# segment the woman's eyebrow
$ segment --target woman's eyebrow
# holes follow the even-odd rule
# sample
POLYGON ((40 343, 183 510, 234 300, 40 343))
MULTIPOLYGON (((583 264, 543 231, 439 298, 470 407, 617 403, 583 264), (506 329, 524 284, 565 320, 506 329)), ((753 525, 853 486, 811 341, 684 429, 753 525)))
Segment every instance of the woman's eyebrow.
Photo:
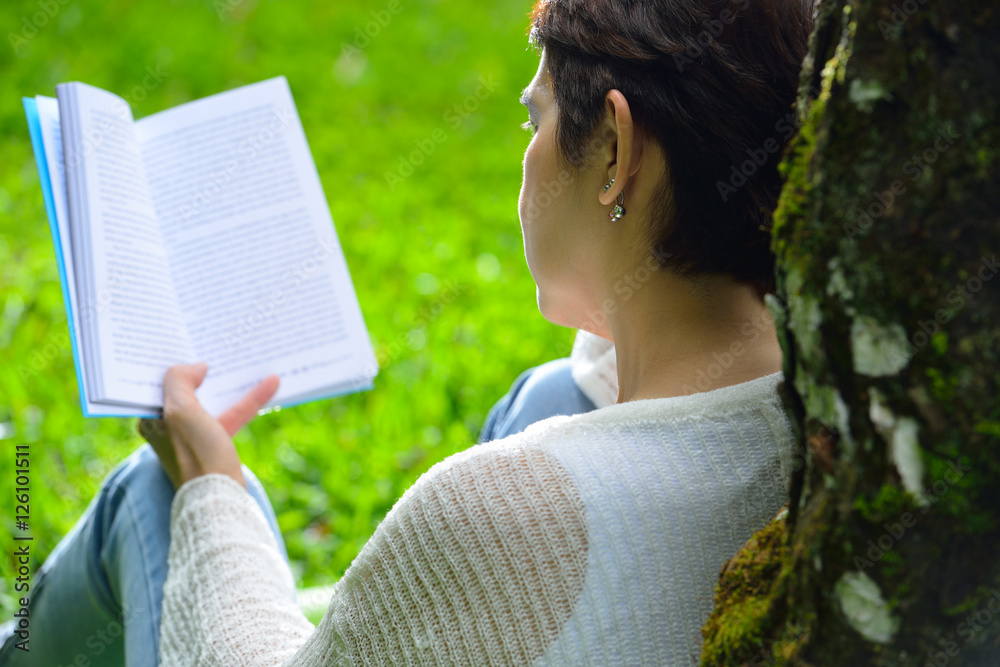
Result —
POLYGON ((526 88, 520 95, 519 102, 530 110, 534 108, 533 102, 530 90, 530 88, 526 88))

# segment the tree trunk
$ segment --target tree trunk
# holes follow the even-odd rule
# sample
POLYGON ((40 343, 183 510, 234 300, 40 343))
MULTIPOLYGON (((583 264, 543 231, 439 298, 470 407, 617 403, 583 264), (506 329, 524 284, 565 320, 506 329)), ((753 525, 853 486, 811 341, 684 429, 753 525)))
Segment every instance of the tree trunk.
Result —
POLYGON ((823 0, 803 72, 798 107, 801 129, 784 158, 785 185, 775 217, 773 247, 778 258, 778 297, 770 301, 784 352, 784 396, 799 446, 788 517, 766 528, 723 570, 714 613, 705 628, 704 665, 1000 665, 1000 342, 1000 164, 1000 3, 968 0, 823 0))

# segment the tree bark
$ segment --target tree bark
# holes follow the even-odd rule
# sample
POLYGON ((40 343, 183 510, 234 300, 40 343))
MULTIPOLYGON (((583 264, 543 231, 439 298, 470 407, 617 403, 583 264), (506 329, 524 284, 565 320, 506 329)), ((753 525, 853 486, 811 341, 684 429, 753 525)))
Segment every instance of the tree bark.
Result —
POLYGON ((772 245, 777 258, 777 298, 770 299, 785 357, 783 394, 796 434, 798 453, 788 518, 773 522, 723 569, 714 612, 704 630, 703 665, 1000 665, 1000 320, 1000 40, 1000 3, 964 0, 822 0, 803 74, 797 110, 801 129, 787 150, 782 168, 786 181, 775 216, 772 245))

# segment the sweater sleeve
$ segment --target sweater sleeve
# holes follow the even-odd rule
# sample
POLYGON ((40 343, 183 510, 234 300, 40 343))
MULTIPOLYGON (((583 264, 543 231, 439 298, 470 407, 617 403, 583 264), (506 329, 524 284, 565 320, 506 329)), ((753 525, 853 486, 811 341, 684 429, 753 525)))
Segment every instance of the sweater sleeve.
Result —
POLYGON ((160 664, 166 667, 185 665, 285 665, 315 629, 296 606, 293 576, 257 503, 241 485, 227 475, 209 474, 188 481, 176 491, 171 510, 171 537, 161 619, 160 664))
POLYGON ((175 498, 171 523, 172 536, 161 633, 161 663, 168 667, 183 665, 264 665, 475 664, 529 664, 542 655, 557 636, 581 594, 587 566, 587 538, 583 503, 568 475, 555 458, 537 448, 480 446, 444 460, 421 477, 396 503, 336 587, 326 614, 315 631, 294 605, 292 577, 256 504, 236 482, 214 474, 185 484, 175 498))

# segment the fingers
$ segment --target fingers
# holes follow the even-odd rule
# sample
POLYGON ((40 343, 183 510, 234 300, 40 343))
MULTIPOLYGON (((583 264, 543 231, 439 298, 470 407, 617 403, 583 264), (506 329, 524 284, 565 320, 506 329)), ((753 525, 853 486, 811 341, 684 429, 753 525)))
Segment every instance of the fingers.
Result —
MULTIPOLYGON (((172 422, 200 420, 208 415, 198 401, 195 391, 203 382, 208 370, 207 364, 201 362, 197 364, 172 366, 166 373, 163 380, 164 398, 164 413, 166 420, 172 422)), ((276 392, 280 382, 277 376, 271 375, 260 382, 241 399, 218 418, 228 435, 232 436, 256 415, 259 410, 271 399, 276 392)))
POLYGON ((149 443, 159 459, 163 468, 175 489, 179 487, 181 480, 174 450, 169 438, 169 434, 163 421, 151 419, 140 419, 137 424, 139 432, 149 443))
POLYGON ((280 381, 276 375, 269 375, 252 389, 238 402, 217 418, 230 436, 234 435, 239 429, 253 418, 257 413, 273 396, 277 391, 280 381))
POLYGON ((179 365, 171 367, 164 376, 163 385, 164 394, 163 415, 169 435, 169 447, 157 452, 169 473, 170 449, 179 479, 178 487, 189 480, 202 475, 216 473, 227 474, 245 487, 238 454, 232 442, 231 434, 248 421, 271 397, 277 389, 278 377, 271 376, 254 388, 235 406, 226 413, 228 427, 205 410, 194 392, 206 378, 208 369, 205 363, 190 365, 179 365))
POLYGON ((142 437, 151 443, 155 440, 165 440, 168 436, 165 424, 162 420, 156 419, 143 418, 137 421, 137 430, 142 437))

